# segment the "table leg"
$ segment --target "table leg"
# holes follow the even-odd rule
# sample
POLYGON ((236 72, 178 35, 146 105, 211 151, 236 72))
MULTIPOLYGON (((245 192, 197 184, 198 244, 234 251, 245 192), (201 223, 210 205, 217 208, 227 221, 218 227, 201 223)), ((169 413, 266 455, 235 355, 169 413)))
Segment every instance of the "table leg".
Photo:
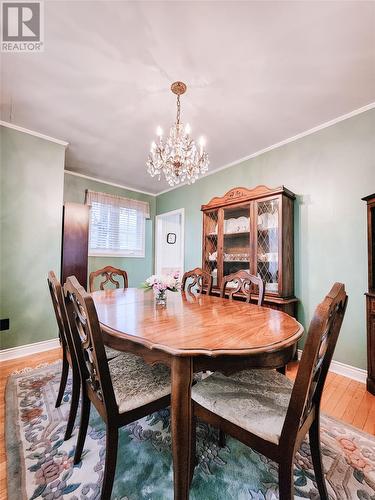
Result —
POLYGON ((191 399, 191 388, 193 369, 192 358, 175 356, 172 360, 172 365, 171 418, 172 442, 173 465, 174 479, 174 500, 188 500, 189 496, 190 462, 192 460, 191 453, 191 420, 192 416, 191 399))

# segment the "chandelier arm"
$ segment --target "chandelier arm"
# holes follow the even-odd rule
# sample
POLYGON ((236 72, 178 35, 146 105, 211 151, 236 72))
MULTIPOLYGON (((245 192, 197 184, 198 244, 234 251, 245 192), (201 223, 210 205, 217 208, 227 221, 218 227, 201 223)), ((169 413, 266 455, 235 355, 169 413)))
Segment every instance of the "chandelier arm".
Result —
POLYGON ((157 147, 156 151, 160 158, 162 162, 166 162, 165 161, 163 157, 162 150, 160 146, 157 146, 157 147))

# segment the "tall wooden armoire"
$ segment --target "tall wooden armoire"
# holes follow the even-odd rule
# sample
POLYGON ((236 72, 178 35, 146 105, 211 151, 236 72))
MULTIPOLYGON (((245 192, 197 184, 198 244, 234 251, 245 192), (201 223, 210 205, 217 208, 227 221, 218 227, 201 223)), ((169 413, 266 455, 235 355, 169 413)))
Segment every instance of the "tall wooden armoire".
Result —
POLYGON ((89 205, 74 203, 65 203, 63 209, 62 247, 61 258, 61 284, 65 283, 67 277, 72 275, 76 276, 80 284, 86 289, 87 287, 88 261, 89 222, 89 205))
POLYGON ((366 294, 367 322, 367 361, 368 363, 367 388, 369 392, 375 395, 375 192, 374 194, 361 198, 367 202, 367 217, 368 239, 368 290, 366 294))

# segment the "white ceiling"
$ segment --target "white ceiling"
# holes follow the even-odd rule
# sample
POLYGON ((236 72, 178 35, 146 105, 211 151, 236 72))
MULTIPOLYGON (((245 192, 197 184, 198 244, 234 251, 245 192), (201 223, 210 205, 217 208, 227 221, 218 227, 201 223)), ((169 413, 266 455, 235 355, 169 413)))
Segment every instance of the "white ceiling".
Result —
POLYGON ((2 119, 69 142, 66 169, 155 193, 169 187, 146 174, 145 161, 158 124, 167 129, 175 119, 175 100, 169 89, 171 82, 181 80, 188 84, 188 92, 182 98, 182 120, 191 124, 193 136, 206 135, 211 171, 306 130, 375 101, 375 2, 339 1, 213 2, 45 1, 45 52, 38 54, 2 54, 2 119))

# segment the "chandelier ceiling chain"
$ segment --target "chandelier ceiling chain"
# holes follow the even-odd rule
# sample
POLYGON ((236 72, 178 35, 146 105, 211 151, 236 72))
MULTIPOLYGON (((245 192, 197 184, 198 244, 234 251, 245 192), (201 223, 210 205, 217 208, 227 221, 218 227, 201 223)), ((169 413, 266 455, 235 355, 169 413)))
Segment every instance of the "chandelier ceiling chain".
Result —
POLYGON ((180 95, 177 95, 177 124, 180 124, 180 95))
POLYGON ((186 84, 178 81, 171 84, 171 90, 177 97, 177 109, 176 122, 171 128, 169 134, 166 139, 163 139, 163 130, 159 127, 157 128, 158 142, 153 142, 151 148, 146 165, 147 169, 151 176, 157 176, 160 181, 162 172, 170 186, 174 186, 186 180, 189 184, 194 183, 197 178, 208 170, 209 161, 208 156, 204 149, 204 140, 202 137, 199 142, 199 151, 194 141, 190 136, 190 126, 187 124, 185 128, 180 121, 181 111, 180 96, 186 92, 186 84))

